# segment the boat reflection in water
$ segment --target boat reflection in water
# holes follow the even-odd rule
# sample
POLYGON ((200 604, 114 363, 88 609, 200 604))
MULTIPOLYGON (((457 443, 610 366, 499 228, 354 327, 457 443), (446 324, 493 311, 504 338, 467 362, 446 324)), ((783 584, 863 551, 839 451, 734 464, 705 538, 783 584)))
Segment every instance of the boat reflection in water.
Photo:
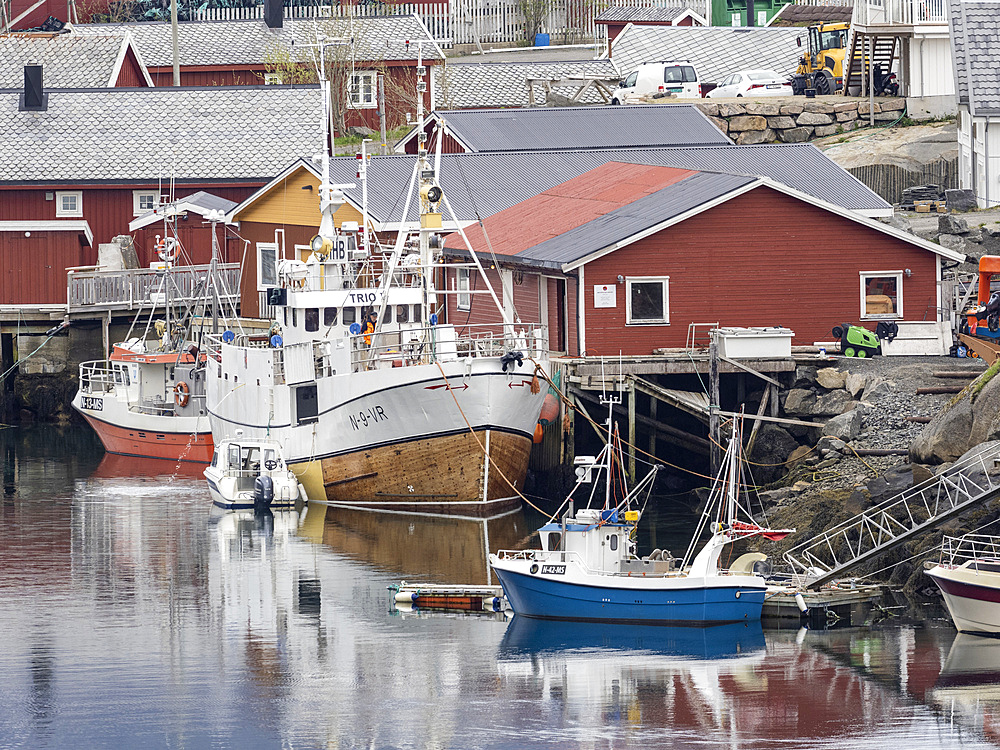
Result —
POLYGON ((639 731, 672 725, 675 730, 692 724, 715 735, 727 733, 733 713, 752 696, 766 690, 767 680, 759 668, 765 657, 765 639, 759 621, 702 627, 638 625, 535 620, 514 615, 498 650, 497 667, 504 689, 528 700, 556 703, 568 726, 601 732, 611 723, 639 731))
POLYGON ((454 516, 383 512, 309 503, 309 516, 322 514, 325 518, 321 541, 327 546, 358 561, 398 575, 410 582, 432 583, 497 584, 489 569, 488 553, 525 543, 528 529, 521 509, 486 519, 454 516))
POLYGON ((499 659, 555 652, 586 652, 588 656, 602 657, 602 652, 643 652, 648 656, 676 657, 694 659, 721 659, 763 652, 766 643, 760 622, 736 623, 702 627, 596 623, 542 620, 515 616, 508 626, 499 650, 499 659))
POLYGON ((98 479, 107 479, 131 477, 138 478, 181 477, 202 480, 204 465, 173 459, 164 459, 130 456, 106 453, 90 477, 98 479))
POLYGON ((957 633, 941 671, 930 693, 930 700, 954 721, 981 733, 992 742, 1000 744, 1000 640, 992 637, 963 633, 957 633))

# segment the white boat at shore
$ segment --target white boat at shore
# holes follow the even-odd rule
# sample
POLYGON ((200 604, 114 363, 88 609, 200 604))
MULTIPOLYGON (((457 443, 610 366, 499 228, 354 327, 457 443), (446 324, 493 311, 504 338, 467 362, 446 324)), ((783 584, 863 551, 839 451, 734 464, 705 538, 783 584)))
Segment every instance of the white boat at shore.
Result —
POLYGON ((227 510, 253 509, 258 511, 293 509, 299 500, 305 501, 305 492, 294 473, 288 469, 277 442, 236 439, 219 441, 215 448, 211 463, 204 471, 214 505, 227 510))
POLYGON ((943 540, 941 558, 937 564, 932 564, 925 572, 937 585, 941 591, 947 608, 957 629, 964 633, 1000 634, 1000 537, 987 535, 969 534, 961 537, 946 536, 943 540))

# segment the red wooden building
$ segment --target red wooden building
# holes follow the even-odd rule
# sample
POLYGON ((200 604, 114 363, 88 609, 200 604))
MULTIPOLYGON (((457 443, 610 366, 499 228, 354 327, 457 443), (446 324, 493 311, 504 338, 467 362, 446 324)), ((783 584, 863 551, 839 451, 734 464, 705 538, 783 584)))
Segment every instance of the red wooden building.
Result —
MULTIPOLYGON (((99 244, 130 233, 129 223, 157 205, 202 190, 227 201, 238 202, 264 184, 301 153, 318 153, 323 142, 318 124, 322 105, 318 87, 295 89, 284 87, 218 88, 48 90, 43 111, 19 110, 20 91, 0 92, 0 206, 0 227, 12 227, 0 241, 0 304, 66 304, 67 268, 97 264, 99 244)), ((155 232, 135 232, 138 260, 144 266, 157 259, 151 246, 155 232)), ((202 239, 188 241, 193 260, 208 260, 207 231, 202 239)), ((202 217, 195 212, 178 222, 181 232, 200 229, 202 217)), ((241 260, 242 243, 230 245, 224 260, 241 260)))
MULTIPOLYGON (((327 61, 335 61, 336 78, 347 89, 337 100, 344 100, 346 125, 379 129, 378 104, 379 77, 383 79, 387 127, 396 128, 416 113, 417 72, 418 60, 427 68, 443 62, 445 56, 417 15, 344 18, 282 19, 279 2, 277 13, 269 15, 265 6, 265 19, 181 22, 178 28, 180 82, 181 86, 215 86, 300 85, 303 80, 315 80, 315 50, 310 48, 318 38, 351 40, 346 44, 329 45, 325 52, 327 61)), ((156 86, 173 86, 172 25, 164 22, 143 22, 114 26, 130 31, 156 86)), ((107 24, 82 24, 74 27, 74 33, 88 35, 106 33, 107 24)), ((433 103, 432 75, 425 75, 424 108, 429 112, 433 103)))
POLYGON ((653 7, 627 6, 612 6, 601 12, 594 20, 594 24, 607 26, 608 51, 610 55, 612 41, 630 24, 641 26, 705 26, 709 25, 704 17, 686 5, 673 5, 653 7))
MULTIPOLYGON (((606 355, 648 355, 662 348, 685 346, 689 323, 717 322, 723 326, 784 326, 794 331, 797 345, 830 339, 832 326, 844 322, 935 321, 942 306, 941 263, 962 261, 964 256, 766 178, 610 162, 485 219, 484 226, 525 319, 539 309, 557 341, 564 334, 569 354, 606 355), (551 292, 564 283, 567 295, 551 292)), ((449 296, 448 320, 491 321, 483 295, 449 296)), ((475 226, 467 230, 474 247, 485 246, 482 230, 475 226)), ((456 270, 447 284, 460 291, 466 282, 456 270)), ((453 234, 445 246, 461 256, 461 241, 453 234)))

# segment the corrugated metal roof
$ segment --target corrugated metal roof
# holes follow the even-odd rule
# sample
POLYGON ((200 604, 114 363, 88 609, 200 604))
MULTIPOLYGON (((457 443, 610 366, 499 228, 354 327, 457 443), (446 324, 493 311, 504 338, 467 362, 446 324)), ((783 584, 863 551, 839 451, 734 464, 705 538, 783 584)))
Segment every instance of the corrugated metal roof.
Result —
POLYGON ((801 55, 795 39, 802 37, 805 45, 806 28, 775 28, 655 26, 629 25, 612 42, 611 58, 620 72, 624 75, 632 71, 641 63, 665 60, 688 60, 694 65, 703 83, 714 83, 736 71, 744 69, 767 69, 789 73, 793 72, 801 55))
MULTIPOLYGON (((616 80, 619 74, 610 60, 587 60, 525 63, 484 61, 481 57, 477 63, 448 64, 434 67, 433 72, 438 100, 449 109, 512 107, 518 108, 531 106, 528 96, 527 78, 540 78, 591 77, 616 80)), ((603 104, 604 100, 592 89, 581 98, 581 104, 603 104)), ((568 96, 569 88, 558 92, 568 96)), ((538 91, 535 96, 541 96, 544 92, 538 91)))
POLYGON ((639 105, 635 106, 468 110, 439 111, 434 114, 446 121, 450 131, 472 150, 498 152, 628 147, 732 145, 731 141, 694 105, 639 105))
MULTIPOLYGON (((610 7, 601 12, 595 19, 595 23, 620 22, 660 22, 671 23, 679 18, 685 13, 693 9, 691 4, 681 4, 662 6, 633 6, 627 5, 610 7)), ((700 12, 704 12, 704 4, 702 3, 700 12)))
POLYGON ((755 181, 753 177, 706 172, 699 172, 687 178, 545 241, 517 254, 518 259, 528 260, 540 265, 559 268, 564 264, 580 260, 613 244, 676 217, 755 181))
POLYGON ((952 28, 952 42, 955 62, 956 84, 959 101, 968 103, 973 114, 1000 114, 1000 70, 996 64, 1000 53, 1000 3, 995 0, 977 0, 973 2, 951 2, 950 17, 952 28))
POLYGON ((49 37, 11 36, 0 36, 0 88, 22 88, 24 83, 23 68, 28 61, 39 62, 43 68, 43 85, 47 88, 67 88, 104 87, 114 83, 111 79, 123 46, 127 44, 125 34, 106 34, 83 37, 66 34, 60 34, 49 37))
MULTIPOLYGON (((418 49, 414 43, 407 47, 401 40, 432 39, 418 16, 412 15, 320 19, 285 19, 281 29, 269 29, 263 20, 200 21, 182 22, 178 26, 180 64, 184 66, 260 65, 277 49, 289 50, 295 59, 308 60, 308 51, 295 48, 323 37, 330 39, 347 38, 352 40, 351 55, 358 62, 417 59, 418 49)), ((129 30, 147 65, 155 67, 172 66, 172 47, 171 24, 163 22, 141 22, 120 24, 78 24, 73 27, 75 34, 101 34, 113 30, 129 30)), ((426 45, 423 51, 424 60, 443 60, 443 54, 436 45, 426 45)))
MULTIPOLYGON (((878 215, 893 209, 889 204, 811 144, 781 144, 748 146, 716 146, 693 148, 610 149, 551 152, 442 154, 439 181, 460 220, 467 221, 488 216, 611 161, 676 167, 699 171, 711 171, 767 177, 809 195, 867 215, 878 215)), ((376 220, 387 223, 400 221, 414 159, 408 156, 373 157, 369 171, 369 207, 376 220)), ((337 158, 332 161, 332 178, 335 183, 355 183, 355 158, 337 158)), ((350 192, 360 205, 359 188, 350 192)), ((411 207, 410 221, 417 217, 415 208, 411 207)))
POLYGON ((189 180, 247 179, 265 182, 302 154, 318 153, 323 139, 318 125, 322 99, 318 86, 295 88, 266 85, 262 87, 151 88, 50 91, 47 111, 18 111, 19 91, 0 91, 0 182, 143 181, 170 178, 189 180))

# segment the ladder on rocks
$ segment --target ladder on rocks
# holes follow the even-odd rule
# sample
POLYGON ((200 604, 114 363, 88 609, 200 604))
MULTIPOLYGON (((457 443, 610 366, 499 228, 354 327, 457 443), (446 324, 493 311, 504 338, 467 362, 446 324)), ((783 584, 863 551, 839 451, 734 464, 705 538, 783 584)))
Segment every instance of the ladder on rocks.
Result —
POLYGON ((787 551, 783 557, 792 567, 796 583, 807 589, 816 588, 930 530, 972 508, 1000 495, 1000 444, 987 446, 950 467, 945 472, 891 498, 787 551))

